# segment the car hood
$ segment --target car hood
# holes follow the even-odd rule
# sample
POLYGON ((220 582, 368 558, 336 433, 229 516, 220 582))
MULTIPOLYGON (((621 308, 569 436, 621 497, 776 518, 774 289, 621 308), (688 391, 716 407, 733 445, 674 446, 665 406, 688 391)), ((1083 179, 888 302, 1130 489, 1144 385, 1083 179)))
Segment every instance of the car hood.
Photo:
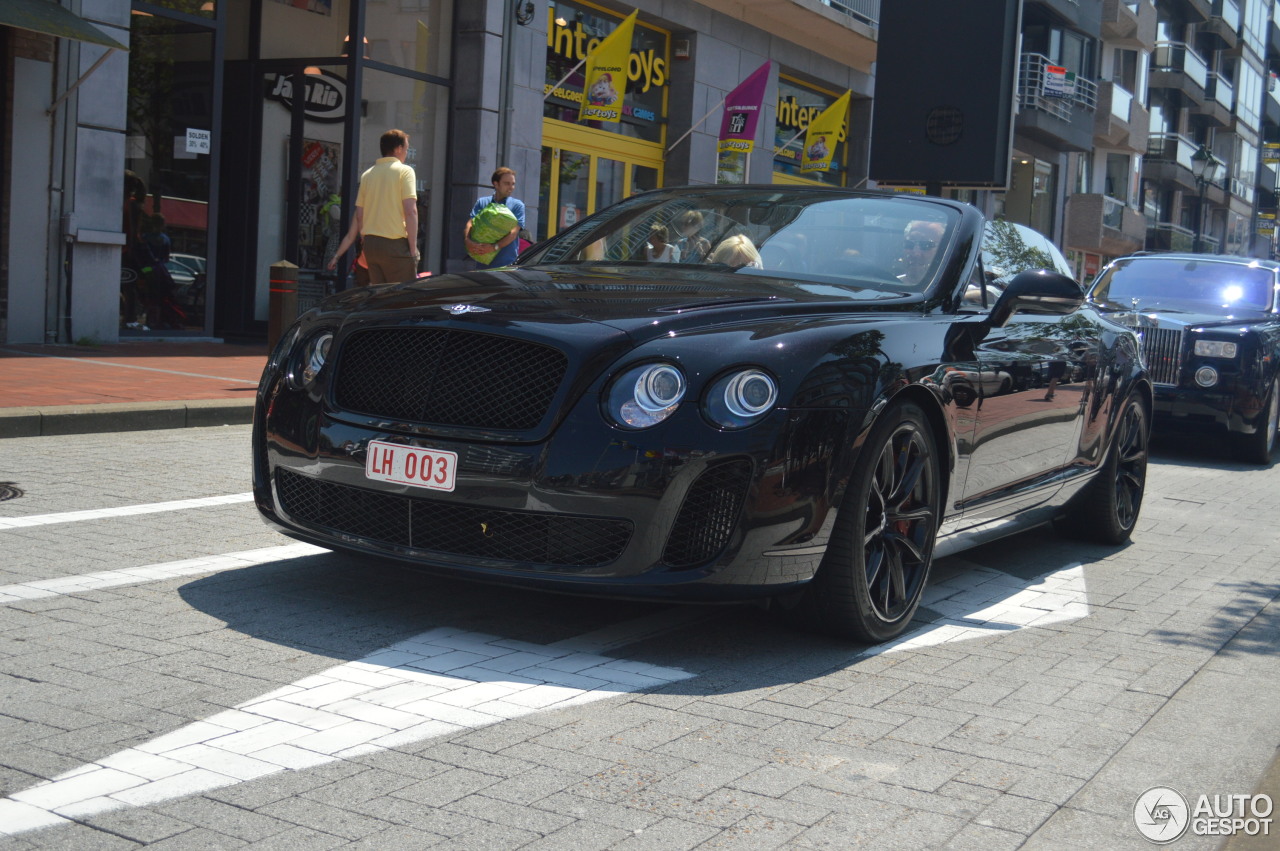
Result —
POLYGON ((1159 307, 1134 311, 1130 309, 1109 309, 1104 306, 1103 310, 1115 321, 1136 327, 1201 328, 1240 328, 1259 323, 1276 321, 1275 317, 1261 312, 1245 311, 1227 316, 1221 314, 1179 309, 1170 309, 1159 307))
POLYGON ((581 322, 599 323, 630 333, 645 331, 658 333, 727 322, 771 319, 812 313, 900 311, 921 301, 921 295, 864 289, 738 272, 661 270, 650 267, 602 266, 585 268, 544 266, 435 276, 392 286, 348 290, 336 297, 338 306, 355 320, 374 320, 378 314, 440 316, 442 312, 469 316, 476 324, 548 322, 558 324, 581 322))

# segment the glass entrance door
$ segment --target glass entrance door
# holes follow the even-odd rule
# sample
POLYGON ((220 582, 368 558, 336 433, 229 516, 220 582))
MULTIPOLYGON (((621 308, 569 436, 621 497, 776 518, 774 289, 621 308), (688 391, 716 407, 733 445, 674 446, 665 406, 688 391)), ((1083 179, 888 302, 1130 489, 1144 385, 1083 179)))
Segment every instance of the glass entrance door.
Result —
POLYGON ((210 238, 211 163, 213 119, 213 32, 209 28, 156 15, 133 15, 132 19, 122 220, 126 241, 122 256, 119 330, 124 337, 201 333, 207 330, 210 283, 207 273, 210 238))
MULTIPOLYGON (((330 66, 298 66, 265 73, 261 128, 262 171, 258 194, 258 269, 266 269, 282 259, 298 266, 299 298, 312 298, 337 289, 344 271, 329 272, 325 267, 341 239, 342 185, 343 163, 343 124, 346 114, 346 87, 342 69, 330 66)), ((266 320, 269 307, 269 288, 260 285, 255 292, 255 318, 266 320)))
POLYGON ((544 123, 544 139, 548 144, 543 147, 539 195, 540 211, 537 238, 539 242, 571 225, 583 217, 632 195, 661 185, 661 147, 633 139, 572 126, 549 120, 544 123))

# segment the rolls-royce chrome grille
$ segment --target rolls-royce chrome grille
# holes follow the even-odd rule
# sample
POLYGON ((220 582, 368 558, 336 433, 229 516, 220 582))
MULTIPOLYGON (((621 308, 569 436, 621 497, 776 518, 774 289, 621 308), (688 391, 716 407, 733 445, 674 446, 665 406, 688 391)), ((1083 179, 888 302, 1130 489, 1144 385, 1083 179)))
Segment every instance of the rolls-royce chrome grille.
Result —
POLYGON ((358 331, 347 338, 338 354, 334 382, 334 402, 343 410, 394 420, 466 427, 519 430, 531 429, 543 419, 566 371, 567 357, 552 347, 491 334, 435 328, 395 328, 358 331))
POLYGON ((1179 329, 1153 328, 1142 328, 1141 335, 1143 352, 1152 381, 1157 384, 1178 385, 1180 369, 1183 332, 1179 329))

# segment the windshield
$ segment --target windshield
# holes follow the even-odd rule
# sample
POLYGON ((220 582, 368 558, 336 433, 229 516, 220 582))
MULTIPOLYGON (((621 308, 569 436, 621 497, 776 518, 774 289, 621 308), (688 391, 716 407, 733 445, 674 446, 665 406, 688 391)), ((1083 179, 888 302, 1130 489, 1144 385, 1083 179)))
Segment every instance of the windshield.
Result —
POLYGON ((1140 257, 1118 261, 1106 271, 1095 284, 1090 296, 1092 300, 1115 308, 1143 310, 1159 308, 1228 315, 1240 311, 1267 311, 1273 298, 1274 276, 1270 268, 1250 263, 1168 257, 1140 257))
POLYGON ((612 266, 670 264, 673 270, 704 270, 787 279, 804 288, 829 295, 850 295, 860 290, 902 293, 925 292, 937 279, 960 214, 949 207, 899 196, 861 196, 824 192, 747 189, 732 191, 666 191, 633 197, 602 211, 581 224, 535 248, 520 264, 607 264, 612 266))

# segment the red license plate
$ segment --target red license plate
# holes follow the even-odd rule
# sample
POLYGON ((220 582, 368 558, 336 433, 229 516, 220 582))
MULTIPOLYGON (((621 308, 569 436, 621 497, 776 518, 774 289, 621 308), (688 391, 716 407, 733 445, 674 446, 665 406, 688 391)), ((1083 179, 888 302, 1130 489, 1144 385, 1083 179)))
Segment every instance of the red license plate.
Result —
POLYGON ((370 479, 443 491, 453 491, 455 487, 455 474, 458 456, 455 452, 426 449, 380 441, 369 441, 366 454, 366 476, 370 479))

